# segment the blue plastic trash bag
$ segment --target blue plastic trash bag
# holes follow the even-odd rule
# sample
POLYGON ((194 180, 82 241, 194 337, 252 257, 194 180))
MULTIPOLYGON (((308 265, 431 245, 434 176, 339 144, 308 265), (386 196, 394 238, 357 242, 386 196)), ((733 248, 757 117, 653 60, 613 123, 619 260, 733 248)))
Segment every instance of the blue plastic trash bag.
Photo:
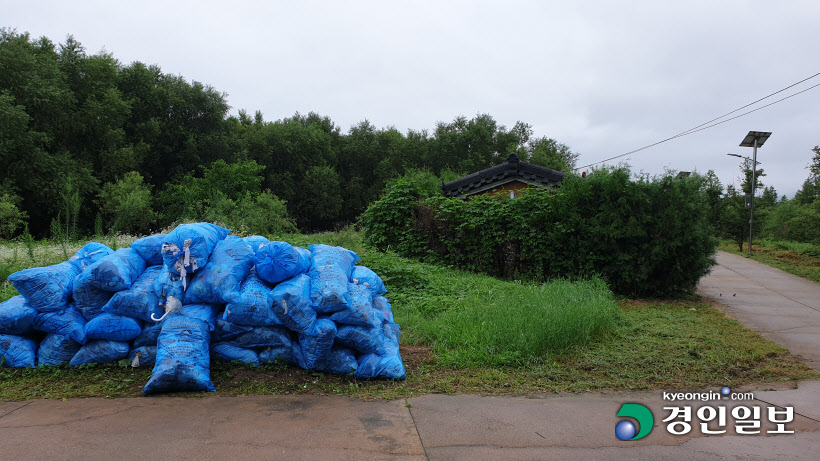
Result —
POLYGON ((247 277, 254 264, 253 251, 242 239, 234 236, 230 236, 216 244, 207 265, 197 271, 185 293, 185 304, 203 303, 218 304, 233 303, 239 301, 240 295, 240 285, 247 277))
POLYGON ((387 292, 387 290, 381 278, 372 270, 364 266, 355 266, 353 271, 352 278, 353 284, 362 285, 368 288, 374 298, 387 292))
POLYGON ((334 313, 329 317, 333 321, 340 324, 364 326, 376 326, 381 325, 382 318, 381 313, 375 310, 372 305, 372 294, 365 286, 361 285, 350 284, 349 289, 351 297, 351 305, 347 308, 334 313))
POLYGON ((143 273, 128 290, 124 290, 116 293, 106 305, 102 309, 103 312, 113 314, 123 315, 145 321, 151 321, 152 313, 157 318, 161 317, 165 311, 159 304, 159 298, 156 294, 154 286, 164 266, 153 266, 146 269, 143 273))
POLYGON ((0 361, 4 367, 34 367, 36 363, 36 358, 37 344, 31 339, 13 335, 0 334, 0 361))
POLYGON ((286 242, 278 241, 273 241, 258 248, 255 252, 254 261, 259 277, 270 283, 278 283, 308 271, 311 265, 311 256, 310 251, 300 247, 295 247, 286 242))
POLYGON ((179 315, 175 315, 167 318, 163 323, 163 328, 158 341, 156 361, 150 380, 143 389, 143 393, 148 394, 164 392, 193 391, 216 391, 210 377, 210 332, 207 324, 199 319, 179 315))
POLYGON ((311 304, 310 295, 310 277, 303 274, 277 285, 270 294, 271 305, 274 313, 281 323, 291 330, 298 332, 305 332, 312 329, 317 316, 316 311, 311 304))
POLYGON ((329 355, 323 359, 316 362, 315 366, 317 370, 341 375, 354 374, 358 368, 358 361, 354 352, 349 349, 340 347, 333 347, 329 355))
POLYGON ((194 273, 207 265, 210 256, 218 242, 224 239, 230 230, 208 223, 181 224, 167 235, 162 246, 162 253, 165 266, 173 273, 183 276, 194 273))
POLYGON ((356 375, 359 378, 381 378, 401 380, 405 379, 406 375, 404 366, 399 352, 400 330, 398 325, 392 322, 384 321, 382 327, 384 352, 380 354, 364 354, 359 359, 359 365, 356 375))
MULTIPOLYGON (((279 362, 286 362, 290 363, 294 362, 293 356, 294 350, 292 347, 285 347, 282 346, 278 347, 268 347, 259 352, 259 360, 261 365, 264 365, 279 362)), ((296 347, 298 347, 297 343, 296 347)))
POLYGON ((217 317, 220 313, 221 307, 217 305, 201 304, 187 304, 182 306, 180 310, 174 315, 177 316, 184 316, 198 319, 204 322, 208 325, 209 331, 214 331, 215 327, 216 327, 217 317))
POLYGON ((384 338, 381 326, 372 327, 350 326, 347 325, 343 326, 339 326, 336 336, 336 340, 338 344, 355 350, 363 354, 373 353, 381 355, 385 355, 384 338))
POLYGON ((311 280, 311 300, 317 312, 328 313, 347 308, 351 302, 348 286, 351 280, 354 264, 359 258, 355 253, 341 247, 334 247, 326 245, 310 245, 313 263, 309 273, 311 280))
POLYGON ((80 349, 82 345, 73 340, 69 337, 57 334, 48 334, 40 344, 37 354, 38 360, 38 365, 53 366, 69 363, 74 356, 80 349))
POLYGON ((162 246, 166 239, 166 234, 155 234, 137 240, 131 244, 131 248, 137 252, 147 263, 150 266, 163 265, 162 246))
POLYGON ((69 363, 70 366, 77 366, 89 364, 103 364, 113 362, 127 358, 130 348, 128 342, 122 342, 106 340, 93 340, 82 346, 80 350, 76 353, 69 363))
POLYGON ((73 284, 73 299, 76 307, 80 311, 87 321, 92 319, 102 313, 102 309, 111 299, 114 293, 106 290, 102 290, 91 284, 88 278, 90 275, 90 271, 84 271, 75 277, 73 284))
POLYGON ((145 346, 156 346, 159 334, 161 332, 162 324, 160 323, 146 322, 143 326, 140 335, 135 338, 133 342, 133 347, 135 348, 145 346))
POLYGON ((24 296, 29 305, 40 312, 53 312, 65 309, 72 291, 73 280, 80 271, 71 263, 66 262, 49 266, 27 269, 9 275, 8 279, 22 296, 24 296))
POLYGON ((72 304, 62 311, 41 313, 36 316, 33 325, 34 330, 66 336, 81 344, 86 344, 85 329, 86 321, 82 314, 72 304))
POLYGON ((373 307, 381 313, 383 319, 393 323, 394 320, 391 306, 388 299, 382 296, 378 296, 373 299, 373 307))
POLYGON ((90 266, 86 270, 88 283, 100 289, 113 292, 129 289, 132 285, 145 270, 147 266, 145 260, 135 251, 129 248, 122 248, 110 255, 106 256, 90 266))
POLYGON ((259 355, 255 350, 244 348, 228 343, 217 343, 212 346, 213 355, 216 359, 229 362, 236 360, 256 366, 260 365, 259 355))
POLYGON ((299 366, 306 369, 313 369, 318 361, 327 359, 329 357, 337 330, 335 323, 327 319, 318 319, 315 323, 313 329, 306 333, 299 333, 299 342, 301 350, 301 354, 297 357, 299 366))
POLYGON ((256 253, 262 245, 269 243, 270 241, 265 237, 257 235, 251 235, 253 236, 244 237, 243 240, 250 246, 252 250, 256 253))
POLYGON ((227 304, 224 316, 224 320, 241 325, 261 326, 272 325, 281 325, 282 323, 274 313, 271 305, 272 301, 270 297, 273 287, 257 276, 255 270, 251 270, 249 275, 242 284, 239 293, 239 299, 235 302, 227 304))
POLYGON ((28 305, 23 296, 15 296, 4 302, 0 303, 0 334, 23 336, 30 334, 33 330, 33 323, 35 318, 38 314, 37 310, 28 305))
POLYGON ((85 327, 86 340, 106 340, 124 342, 128 342, 133 340, 141 334, 142 328, 139 321, 133 318, 109 313, 104 313, 88 322, 85 327))
POLYGON ((384 321, 382 324, 383 333, 386 341, 385 345, 387 353, 398 353, 401 333, 399 325, 391 321, 384 321))
POLYGON ((251 331, 244 333, 229 341, 230 344, 244 348, 283 347, 291 347, 292 341, 290 334, 287 329, 280 326, 272 326, 270 327, 254 327, 251 331))
POLYGON ((103 244, 95 242, 91 242, 87 244, 67 261, 74 265, 78 272, 82 272, 87 268, 104 257, 114 253, 114 250, 103 244))
POLYGON ((154 286, 155 293, 159 300, 159 306, 164 309, 167 303, 169 298, 173 298, 181 304, 184 299, 185 289, 190 282, 190 277, 182 277, 164 267, 155 281, 154 286))
POLYGON ((212 334, 212 338, 213 342, 221 342, 228 341, 237 337, 244 333, 254 330, 252 326, 238 325, 223 319, 218 319, 216 323, 216 327, 212 334))
POLYGON ((374 354, 364 354, 359 359, 359 363, 358 368, 355 374, 356 378, 384 378, 389 379, 402 380, 406 378, 406 373, 402 362, 400 356, 391 356, 385 357, 374 354))
POLYGON ((139 367, 154 366, 156 360, 157 346, 141 346, 137 347, 135 346, 131 351, 127 357, 131 362, 131 366, 135 368, 139 367))

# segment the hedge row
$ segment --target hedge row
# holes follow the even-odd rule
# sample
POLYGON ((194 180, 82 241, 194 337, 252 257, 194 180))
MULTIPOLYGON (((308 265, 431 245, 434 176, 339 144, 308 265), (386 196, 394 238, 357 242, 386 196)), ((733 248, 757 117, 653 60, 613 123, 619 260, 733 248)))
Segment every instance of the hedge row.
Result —
POLYGON ((691 293, 700 279, 715 264, 714 253, 718 242, 708 221, 701 177, 696 175, 685 178, 669 176, 651 179, 632 180, 628 169, 598 170, 585 178, 568 177, 557 191, 531 190, 517 198, 478 196, 467 201, 430 194, 410 178, 402 178, 393 182, 380 199, 369 207, 362 217, 366 243, 375 248, 504 278, 533 280, 602 277, 615 293, 632 296, 673 296, 691 293))

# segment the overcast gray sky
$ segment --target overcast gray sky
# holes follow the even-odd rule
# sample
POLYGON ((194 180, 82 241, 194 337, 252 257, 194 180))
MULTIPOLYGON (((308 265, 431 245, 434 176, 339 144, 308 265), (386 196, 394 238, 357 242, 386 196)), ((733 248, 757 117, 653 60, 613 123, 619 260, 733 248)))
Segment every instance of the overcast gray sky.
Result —
MULTIPOLYGON (((232 110, 262 111, 267 121, 313 111, 328 116, 344 129, 366 118, 379 127, 396 126, 399 130, 433 128, 436 122, 486 112, 508 128, 519 120, 532 124, 535 135, 555 138, 580 153, 579 166, 598 161, 672 136, 820 72, 819 1, 717 1, 435 2, 369 2, 133 1, 1 1, 0 25, 63 42, 72 33, 92 54, 104 49, 126 64, 136 60, 160 66, 163 71, 208 84, 227 94, 232 110)), ((692 135, 679 138, 625 158, 636 172, 659 173, 665 169, 706 171, 714 168, 723 183, 737 182, 739 159, 726 156, 729 152, 751 156, 753 149, 737 147, 748 130, 774 132, 757 157, 768 175, 762 181, 791 197, 807 176, 812 147, 820 143, 820 87, 768 108, 692 135)), ((820 83, 818 77, 774 97, 771 101, 820 83)))

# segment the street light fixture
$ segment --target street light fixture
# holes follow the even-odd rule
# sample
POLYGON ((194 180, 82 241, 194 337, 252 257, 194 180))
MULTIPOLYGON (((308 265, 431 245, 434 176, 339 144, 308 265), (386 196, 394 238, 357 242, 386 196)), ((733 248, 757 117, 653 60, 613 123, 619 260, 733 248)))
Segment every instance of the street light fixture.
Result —
MULTIPOLYGON (((753 218, 754 208, 754 196, 756 188, 756 168, 759 163, 756 160, 756 156, 758 147, 762 147, 766 140, 771 136, 771 132, 750 131, 742 141, 740 144, 741 147, 753 147, 753 154, 752 181, 751 196, 749 242, 749 255, 752 255, 753 218)), ((736 154, 734 156, 740 156, 736 154)))
MULTIPOLYGON (((753 161, 753 159, 749 157, 743 156, 739 154, 729 153, 725 154, 727 155, 745 159, 751 161, 749 162, 753 161)), ((763 163, 761 162, 756 162, 755 161, 756 165, 760 165, 763 163)))

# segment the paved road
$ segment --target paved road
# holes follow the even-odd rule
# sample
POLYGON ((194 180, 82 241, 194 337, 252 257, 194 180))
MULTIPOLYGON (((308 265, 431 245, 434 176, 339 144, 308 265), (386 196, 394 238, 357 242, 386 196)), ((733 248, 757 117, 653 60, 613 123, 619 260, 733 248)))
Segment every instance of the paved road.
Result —
POLYGON ((795 276, 761 263, 739 256, 724 252, 717 252, 717 265, 709 275, 701 280, 698 292, 702 295, 720 302, 727 314, 771 340, 787 348, 791 353, 801 357, 816 370, 820 370, 820 284, 795 276))
MULTIPOLYGON (((432 395, 388 402, 366 402, 354 398, 321 396, 272 396, 181 398, 168 396, 118 399, 72 399, 65 402, 44 400, 0 403, 0 458, 4 460, 95 460, 130 459, 149 460, 344 459, 439 459, 443 460, 512 459, 720 459, 733 456, 742 459, 810 459, 820 440, 820 413, 810 418, 799 414, 789 426, 795 435, 763 436, 737 436, 730 427, 726 436, 702 436, 697 428, 688 436, 669 435, 660 419, 667 414, 659 392, 623 393, 544 396, 528 398, 432 395), (654 430, 643 440, 623 443, 614 436, 615 414, 624 402, 645 404, 656 415, 654 430)), ((820 389, 820 381, 802 384, 799 390, 757 393, 755 401, 721 403, 730 408, 740 405, 794 404, 801 412, 820 389)), ((775 427, 764 419, 761 429, 768 431, 775 427)))
MULTIPOLYGON (((738 405, 763 407, 761 430, 765 433, 774 427, 766 419, 766 407, 793 406, 797 414, 789 427, 795 435, 736 435, 730 423, 725 434, 704 436, 696 423, 688 436, 669 435, 662 420, 669 412, 662 407, 681 404, 664 402, 659 391, 576 394, 523 397, 498 397, 430 395, 406 400, 367 402, 352 398, 323 396, 274 396, 183 398, 166 396, 120 399, 75 399, 64 401, 0 402, 0 460, 21 460, 202 459, 229 460, 262 459, 415 459, 469 460, 490 459, 668 459, 704 460, 721 459, 815 459, 820 443, 820 380, 802 382, 796 390, 784 385, 782 390, 736 389, 732 391, 754 391, 754 400, 710 402, 710 406, 726 406, 729 412, 738 405), (650 408, 655 416, 654 429, 645 439, 625 443, 614 436, 615 415, 624 403, 640 403, 650 408)), ((726 303, 726 312, 807 359, 817 368, 819 286, 742 258, 720 252, 716 269, 701 282, 700 292, 726 303)), ((705 402, 688 402, 695 413, 705 402)))

